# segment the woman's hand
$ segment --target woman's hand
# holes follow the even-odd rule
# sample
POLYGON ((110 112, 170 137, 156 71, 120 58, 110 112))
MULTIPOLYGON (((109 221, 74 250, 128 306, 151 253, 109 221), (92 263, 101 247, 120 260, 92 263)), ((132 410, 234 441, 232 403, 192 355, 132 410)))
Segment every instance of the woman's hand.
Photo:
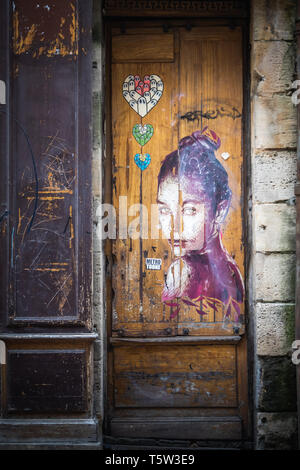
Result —
POLYGON ((162 298, 162 300, 165 301, 184 296, 186 291, 188 290, 189 282, 191 275, 191 269, 189 265, 182 259, 178 258, 171 264, 166 275, 165 279, 165 283, 162 298))

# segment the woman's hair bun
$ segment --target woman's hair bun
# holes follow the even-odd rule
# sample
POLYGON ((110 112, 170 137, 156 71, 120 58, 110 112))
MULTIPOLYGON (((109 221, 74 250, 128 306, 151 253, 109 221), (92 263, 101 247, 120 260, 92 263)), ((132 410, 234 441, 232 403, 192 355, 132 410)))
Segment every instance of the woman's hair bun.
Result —
POLYGON ((220 139, 215 132, 211 130, 210 130, 207 126, 202 129, 202 131, 195 131, 192 135, 192 136, 196 141, 200 143, 204 143, 204 141, 210 145, 213 150, 217 150, 220 146, 221 145, 221 141, 220 139))
POLYGON ((201 193, 201 198, 205 194, 206 199, 210 201, 215 211, 220 202, 226 200, 231 201, 231 191, 228 184, 228 175, 225 169, 219 160, 215 157, 215 151, 220 147, 221 141, 215 132, 206 127, 202 131, 198 130, 191 135, 182 138, 179 142, 178 149, 167 155, 162 163, 158 178, 158 188, 161 183, 168 175, 177 176, 180 181, 184 178, 188 180, 192 190, 201 193))

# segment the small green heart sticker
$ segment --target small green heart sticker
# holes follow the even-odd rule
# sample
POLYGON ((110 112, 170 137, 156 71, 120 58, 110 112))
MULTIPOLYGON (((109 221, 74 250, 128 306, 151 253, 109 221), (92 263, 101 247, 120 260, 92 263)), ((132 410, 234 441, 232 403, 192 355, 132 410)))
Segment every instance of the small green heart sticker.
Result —
POLYGON ((154 127, 150 124, 146 124, 144 125, 140 124, 136 124, 133 128, 133 135, 137 142, 142 146, 143 146, 152 138, 154 131, 154 127))

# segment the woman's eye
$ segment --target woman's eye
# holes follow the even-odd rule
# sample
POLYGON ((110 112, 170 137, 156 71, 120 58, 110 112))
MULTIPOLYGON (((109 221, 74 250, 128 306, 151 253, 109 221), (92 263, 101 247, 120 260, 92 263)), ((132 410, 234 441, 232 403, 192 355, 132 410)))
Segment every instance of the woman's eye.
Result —
POLYGON ((184 207, 182 211, 184 215, 195 215, 197 211, 195 207, 184 207))
POLYGON ((170 215, 171 213, 170 209, 167 207, 160 207, 159 210, 159 214, 164 215, 170 215))

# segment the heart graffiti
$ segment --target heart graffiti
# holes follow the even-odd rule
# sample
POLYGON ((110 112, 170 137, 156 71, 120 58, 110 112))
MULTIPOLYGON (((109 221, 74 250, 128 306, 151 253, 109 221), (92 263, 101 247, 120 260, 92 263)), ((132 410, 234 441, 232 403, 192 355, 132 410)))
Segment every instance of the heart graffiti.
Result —
POLYGON ((132 109, 143 118, 154 108, 162 96, 164 87, 162 80, 158 75, 153 74, 151 75, 145 75, 143 80, 137 75, 128 75, 123 83, 123 96, 129 104, 132 109))
POLYGON ((135 155, 134 160, 137 166, 142 170, 144 170, 149 166, 151 159, 150 155, 148 153, 144 154, 139 153, 135 155))
POLYGON ((153 137, 154 129, 151 124, 147 124, 143 125, 142 119, 155 107, 163 94, 164 86, 162 79, 156 74, 151 75, 145 75, 143 79, 138 75, 128 75, 123 82, 122 88, 123 96, 130 106, 141 118, 141 123, 134 126, 132 132, 135 139, 141 147, 141 153, 137 153, 134 158, 136 165, 143 171, 148 167, 151 161, 150 153, 143 153, 143 146, 153 137))
POLYGON ((153 126, 150 124, 146 124, 144 125, 140 124, 136 124, 133 128, 133 135, 138 143, 142 146, 143 146, 152 138, 154 131, 153 126))

